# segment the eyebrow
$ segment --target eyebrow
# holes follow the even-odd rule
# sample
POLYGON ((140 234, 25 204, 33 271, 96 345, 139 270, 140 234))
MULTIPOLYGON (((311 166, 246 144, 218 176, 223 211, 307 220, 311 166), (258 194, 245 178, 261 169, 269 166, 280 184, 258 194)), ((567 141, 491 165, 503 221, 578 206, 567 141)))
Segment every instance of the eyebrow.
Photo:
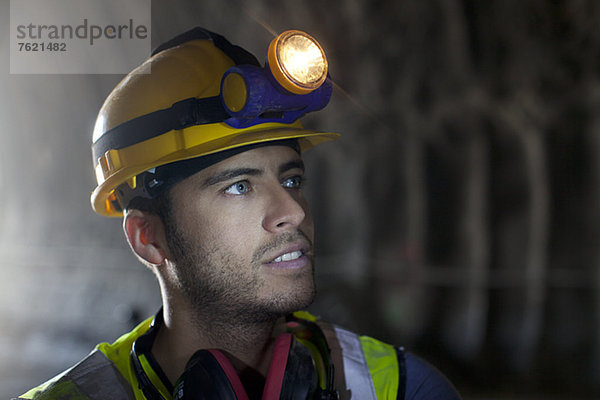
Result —
POLYGON ((292 169, 297 169, 295 168, 301 169, 304 173, 305 169, 305 166, 303 160, 299 159, 295 160, 293 160, 285 163, 280 166, 279 169, 279 173, 282 174, 292 169))
POLYGON ((235 169, 230 169, 219 172, 219 173, 208 178, 204 181, 203 186, 206 187, 210 186, 226 181, 233 179, 237 177, 246 175, 253 176, 258 176, 264 173, 262 170, 253 168, 239 168, 235 169))
MULTIPOLYGON (((237 168, 235 169, 230 169, 222 171, 208 178, 203 182, 203 186, 207 187, 231 180, 241 176, 259 176, 263 174, 264 170, 253 168, 237 168)), ((282 174, 292 169, 298 168, 304 171, 305 167, 304 162, 300 159, 287 162, 283 164, 279 167, 279 174, 282 174)))

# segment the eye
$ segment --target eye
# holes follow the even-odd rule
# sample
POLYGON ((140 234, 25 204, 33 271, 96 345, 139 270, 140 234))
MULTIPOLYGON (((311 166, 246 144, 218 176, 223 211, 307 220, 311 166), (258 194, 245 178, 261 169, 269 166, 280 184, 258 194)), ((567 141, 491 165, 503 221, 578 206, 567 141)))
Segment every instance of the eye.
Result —
POLYGON ((251 189, 250 185, 248 181, 239 181, 241 182, 237 182, 226 188, 224 192, 227 194, 234 195, 243 195, 249 192, 251 189))
POLYGON ((282 184, 283 187, 293 189, 298 189, 302 186, 304 179, 302 176, 295 176, 288 178, 283 181, 282 184))

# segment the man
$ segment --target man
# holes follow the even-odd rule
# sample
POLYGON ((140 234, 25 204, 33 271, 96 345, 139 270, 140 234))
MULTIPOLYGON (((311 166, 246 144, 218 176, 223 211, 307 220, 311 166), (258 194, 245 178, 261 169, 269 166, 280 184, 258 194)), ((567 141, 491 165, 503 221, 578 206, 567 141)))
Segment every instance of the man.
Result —
POLYGON ((19 398, 168 399, 338 399, 459 399, 451 384, 430 365, 403 350, 320 321, 300 311, 311 303, 316 292, 313 277, 313 220, 301 190, 304 173, 302 151, 338 136, 304 129, 297 120, 307 112, 324 108, 332 94, 324 54, 317 42, 303 32, 289 31, 275 39, 269 49, 268 67, 262 68, 251 54, 213 33, 196 27, 159 47, 151 58, 126 77, 108 97, 100 111, 94 131, 92 147, 98 184, 91 198, 94 211, 107 216, 123 216, 123 229, 133 253, 157 276, 163 301, 163 309, 112 344, 101 343, 83 362, 19 398))

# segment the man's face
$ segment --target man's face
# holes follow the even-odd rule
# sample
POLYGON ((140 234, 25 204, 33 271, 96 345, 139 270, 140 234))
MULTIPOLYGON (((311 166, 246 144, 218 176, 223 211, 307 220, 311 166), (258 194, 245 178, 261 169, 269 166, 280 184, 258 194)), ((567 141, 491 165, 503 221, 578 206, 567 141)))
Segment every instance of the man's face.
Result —
POLYGON ((171 215, 166 222, 166 231, 171 260, 174 264, 179 288, 195 309, 205 315, 209 314, 262 321, 305 307, 312 302, 314 295, 313 262, 313 222, 301 188, 304 171, 303 163, 297 152, 287 146, 268 146, 246 151, 220 162, 197 173, 172 188, 170 202, 171 215))

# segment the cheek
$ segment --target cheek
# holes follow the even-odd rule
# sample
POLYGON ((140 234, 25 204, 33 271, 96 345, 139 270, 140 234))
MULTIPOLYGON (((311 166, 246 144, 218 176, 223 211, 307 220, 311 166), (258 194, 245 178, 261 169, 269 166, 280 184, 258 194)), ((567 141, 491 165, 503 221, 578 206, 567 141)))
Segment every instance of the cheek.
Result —
POLYGON ((260 226, 260 222, 256 221, 249 212, 242 210, 228 209, 227 211, 218 209, 203 213, 204 218, 189 219, 188 221, 192 226, 195 240, 200 240, 206 243, 233 253, 242 254, 255 247, 255 242, 259 236, 255 226, 260 226))

